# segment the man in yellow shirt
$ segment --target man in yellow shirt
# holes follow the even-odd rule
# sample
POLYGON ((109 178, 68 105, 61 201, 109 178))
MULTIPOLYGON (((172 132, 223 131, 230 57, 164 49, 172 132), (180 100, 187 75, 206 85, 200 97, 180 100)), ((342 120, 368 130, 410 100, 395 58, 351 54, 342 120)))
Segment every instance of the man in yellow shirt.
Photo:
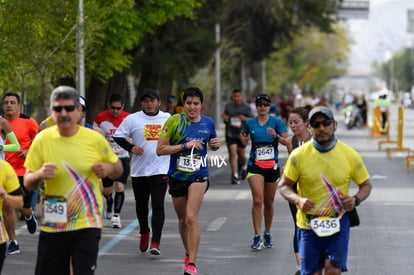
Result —
POLYGON ((39 133, 34 140, 25 162, 27 170, 24 179, 25 186, 29 191, 39 188, 40 183, 44 181, 44 212, 39 239, 38 252, 35 274, 69 274, 70 266, 70 259, 72 259, 73 270, 74 274, 94 274, 96 267, 99 241, 101 237, 103 201, 100 186, 100 177, 118 178, 123 171, 121 163, 104 137, 95 131, 88 129, 77 124, 82 114, 82 107, 79 103, 78 94, 74 88, 66 86, 60 86, 53 91, 51 97, 51 113, 56 125, 48 128, 39 133))
POLYGON ((336 139, 335 134, 337 124, 330 109, 322 106, 316 106, 309 114, 309 120, 313 139, 294 150, 289 157, 281 180, 279 184, 281 195, 290 202, 298 206, 297 219, 298 234, 297 234, 301 267, 300 274, 321 274, 324 268, 326 274, 340 274, 347 269, 348 244, 350 235, 350 217, 348 212, 352 210, 369 196, 372 186, 369 180, 369 173, 360 155, 351 147, 336 139), (349 196, 349 186, 351 180, 358 185, 358 192, 353 196, 349 196), (292 186, 297 182, 298 193, 293 192, 292 186))

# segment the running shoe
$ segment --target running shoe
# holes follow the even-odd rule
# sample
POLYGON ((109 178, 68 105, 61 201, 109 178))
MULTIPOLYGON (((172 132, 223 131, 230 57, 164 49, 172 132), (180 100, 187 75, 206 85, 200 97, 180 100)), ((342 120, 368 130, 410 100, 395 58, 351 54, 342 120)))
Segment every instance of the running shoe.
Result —
POLYGON ((144 253, 145 252, 148 250, 149 246, 149 244, 150 232, 146 232, 148 233, 141 234, 140 245, 140 251, 144 253))
POLYGON ((112 212, 106 212, 106 219, 111 220, 113 215, 112 212))
POLYGON ((158 256, 159 255, 161 255, 161 252, 159 247, 159 243, 155 242, 151 242, 150 249, 150 254, 158 256))
POLYGON ((17 254, 20 253, 19 245, 17 241, 15 240, 13 240, 9 243, 7 251, 9 255, 17 254))
POLYGON ((34 234, 37 230, 38 224, 35 215, 32 213, 30 217, 28 218, 25 217, 25 221, 27 226, 28 231, 30 234, 34 234))
POLYGON ((233 185, 237 185, 240 184, 240 179, 238 177, 232 176, 231 184, 233 185))
POLYGON ((187 275, 197 275, 197 270, 196 266, 192 265, 187 265, 184 269, 184 273, 182 274, 187 275))
POLYGON ((270 233, 267 233, 267 232, 263 234, 264 243, 264 247, 268 248, 272 248, 273 246, 272 239, 270 233))
POLYGON ((185 268, 186 268, 189 263, 189 255, 185 254, 183 266, 182 272, 184 273, 185 268))
POLYGON ((252 249, 255 250, 260 250, 262 245, 262 240, 260 235, 256 235, 253 240, 253 242, 251 246, 252 249))
POLYGON ((122 228, 120 217, 118 216, 113 215, 112 220, 111 218, 112 227, 115 228, 122 228))
POLYGON ((297 266, 296 269, 296 273, 295 271, 294 275, 300 275, 300 266, 297 266))
POLYGON ((247 170, 246 169, 242 169, 240 172, 240 176, 241 180, 245 180, 247 175, 247 170))

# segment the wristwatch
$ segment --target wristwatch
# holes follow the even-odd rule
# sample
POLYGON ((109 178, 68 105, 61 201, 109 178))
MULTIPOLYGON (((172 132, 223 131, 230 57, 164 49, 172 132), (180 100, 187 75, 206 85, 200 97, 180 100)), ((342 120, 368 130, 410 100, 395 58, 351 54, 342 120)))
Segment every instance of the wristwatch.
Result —
POLYGON ((0 145, 0 151, 3 151, 3 145, 0 145))
POLYGON ((355 199, 355 206, 359 206, 361 201, 359 197, 355 195, 353 196, 355 199))

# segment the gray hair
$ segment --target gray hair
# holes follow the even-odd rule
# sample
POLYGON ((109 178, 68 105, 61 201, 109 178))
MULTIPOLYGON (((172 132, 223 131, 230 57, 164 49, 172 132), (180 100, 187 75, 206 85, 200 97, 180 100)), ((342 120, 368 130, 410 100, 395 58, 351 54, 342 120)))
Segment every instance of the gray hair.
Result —
POLYGON ((53 103, 61 99, 63 99, 67 100, 72 99, 74 103, 75 107, 77 107, 80 105, 79 100, 79 95, 76 89, 72 87, 68 86, 57 86, 52 92, 50 98, 50 104, 52 108, 53 104, 53 103))

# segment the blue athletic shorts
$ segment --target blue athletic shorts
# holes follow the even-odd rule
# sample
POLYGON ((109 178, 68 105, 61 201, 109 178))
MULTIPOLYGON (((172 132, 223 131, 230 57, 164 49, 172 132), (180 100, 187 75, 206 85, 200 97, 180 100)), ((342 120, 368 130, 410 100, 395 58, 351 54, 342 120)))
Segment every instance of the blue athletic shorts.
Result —
POLYGON ((325 259, 329 259, 332 265, 340 268, 343 272, 347 271, 347 265, 348 246, 350 235, 350 226, 348 214, 345 214, 340 221, 340 232, 334 235, 327 237, 319 237, 311 230, 298 228, 297 235, 301 265, 301 275, 310 275, 324 268, 325 259))

